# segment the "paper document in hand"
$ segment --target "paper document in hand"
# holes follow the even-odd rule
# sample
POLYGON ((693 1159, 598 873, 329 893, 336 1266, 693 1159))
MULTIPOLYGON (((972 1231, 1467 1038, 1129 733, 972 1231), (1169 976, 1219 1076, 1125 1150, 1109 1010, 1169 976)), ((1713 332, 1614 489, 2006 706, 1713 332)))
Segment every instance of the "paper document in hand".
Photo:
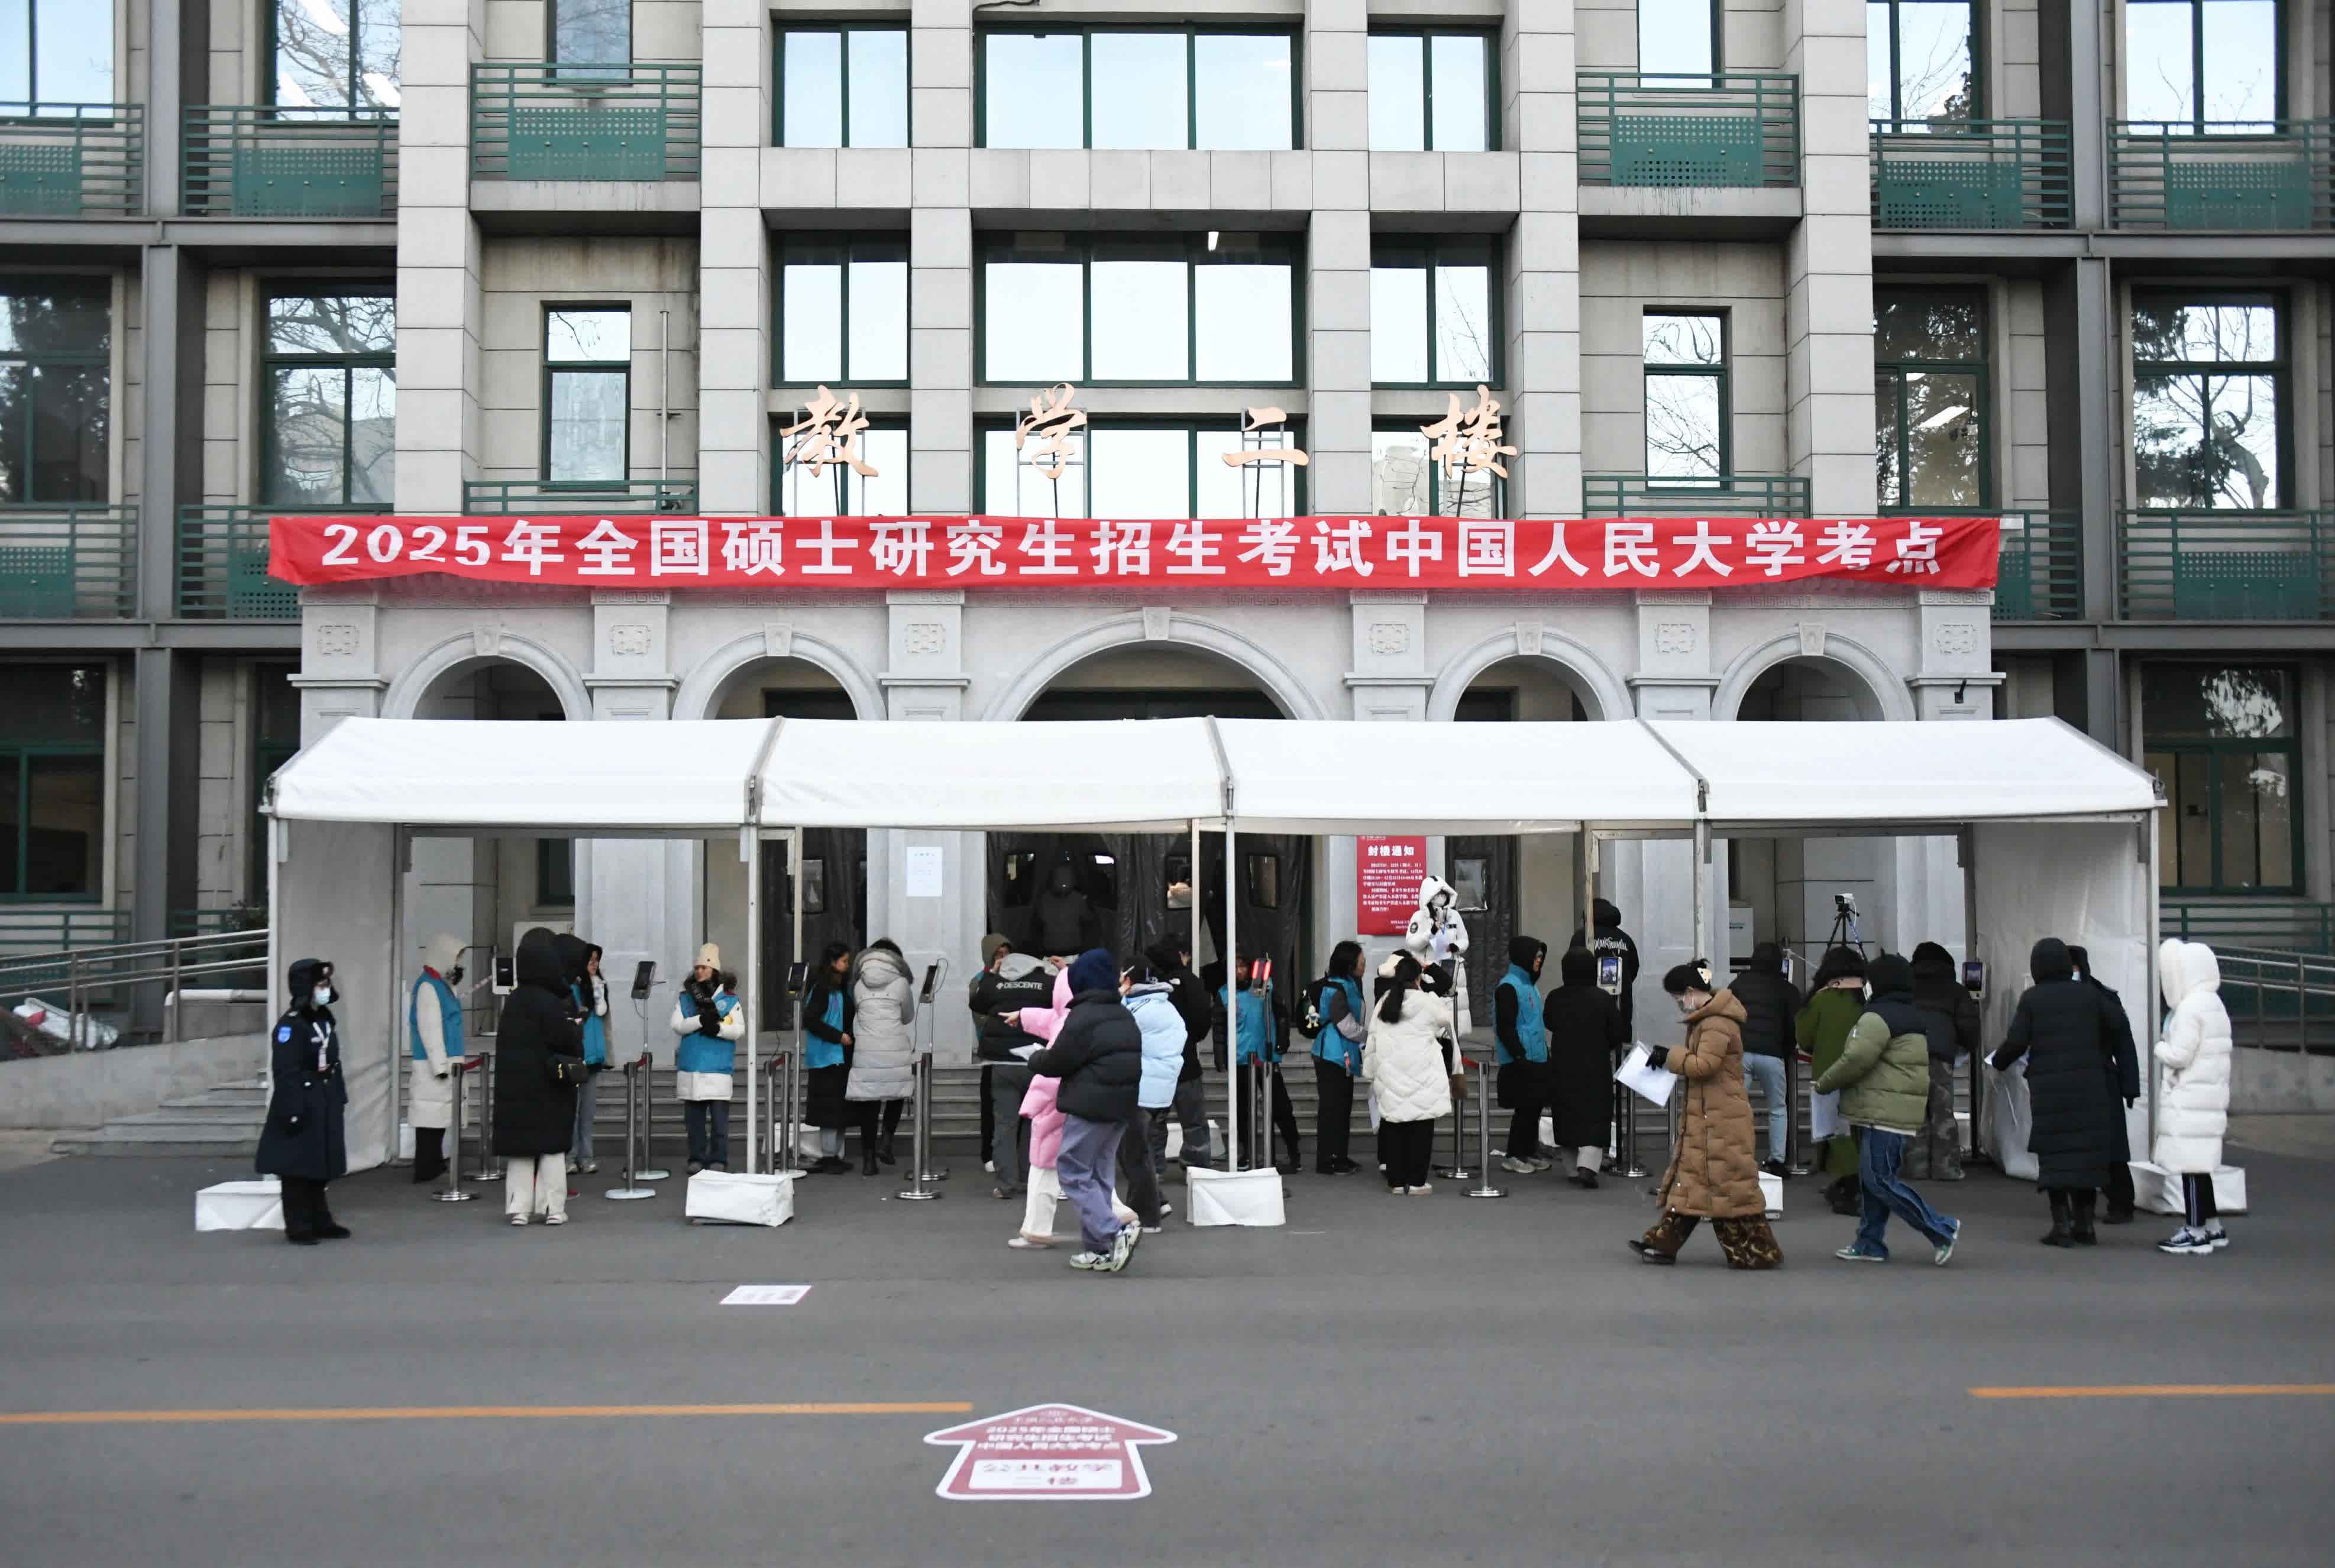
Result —
POLYGON ((1618 1081, 1658 1107, 1668 1105, 1678 1075, 1665 1069, 1652 1066, 1652 1049, 1642 1043, 1634 1045, 1615 1074, 1618 1081))

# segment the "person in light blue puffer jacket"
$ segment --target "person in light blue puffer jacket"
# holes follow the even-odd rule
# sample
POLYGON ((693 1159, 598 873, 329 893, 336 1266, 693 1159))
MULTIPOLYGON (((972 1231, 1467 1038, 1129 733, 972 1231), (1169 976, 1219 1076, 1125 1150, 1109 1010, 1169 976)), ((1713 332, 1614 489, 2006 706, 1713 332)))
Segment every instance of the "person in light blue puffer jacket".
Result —
POLYGON ((1170 1114, 1184 1060, 1186 1028, 1182 1015, 1174 1005, 1172 982, 1156 974, 1148 959, 1138 956, 1122 977, 1123 1002, 1137 1021, 1143 1040, 1138 1111, 1120 1142, 1118 1159, 1128 1202, 1145 1229, 1156 1229, 1172 1207, 1161 1195, 1160 1184, 1164 1176, 1149 1132, 1151 1121, 1170 1114))

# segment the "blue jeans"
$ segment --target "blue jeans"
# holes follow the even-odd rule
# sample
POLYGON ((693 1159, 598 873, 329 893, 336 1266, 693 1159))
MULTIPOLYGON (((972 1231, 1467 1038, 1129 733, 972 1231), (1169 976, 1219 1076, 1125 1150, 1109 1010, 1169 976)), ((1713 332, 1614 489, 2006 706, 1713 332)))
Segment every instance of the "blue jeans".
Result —
POLYGON ((1768 1108, 1768 1137, 1767 1158, 1779 1161, 1785 1158, 1790 1108, 1787 1089, 1787 1065, 1781 1058, 1747 1051, 1742 1055, 1747 1091, 1757 1085, 1768 1108))
POLYGON ((1888 1253, 1883 1238, 1889 1215, 1894 1213, 1928 1238, 1933 1245, 1943 1244, 1959 1228, 1955 1220, 1938 1215, 1898 1174, 1908 1139, 1904 1134, 1865 1127, 1861 1141, 1859 1178, 1863 1190, 1863 1212, 1854 1245, 1861 1252, 1885 1258, 1888 1253))
POLYGON ((1091 1121, 1066 1112, 1063 1134, 1056 1172, 1064 1196, 1070 1200, 1079 1215, 1083 1249, 1090 1253, 1109 1252, 1121 1227, 1111 1207, 1118 1152, 1127 1124, 1115 1121, 1091 1121))

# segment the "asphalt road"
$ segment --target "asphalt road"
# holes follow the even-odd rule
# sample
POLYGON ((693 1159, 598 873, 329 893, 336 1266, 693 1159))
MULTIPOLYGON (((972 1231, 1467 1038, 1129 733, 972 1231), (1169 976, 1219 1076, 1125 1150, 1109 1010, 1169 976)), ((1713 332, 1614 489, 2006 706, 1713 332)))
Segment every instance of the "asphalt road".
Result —
POLYGON ((2335 1395, 1979 1399, 1972 1387, 2335 1384, 2328 1162, 2251 1153, 2256 1214, 2231 1221, 2235 1245, 2210 1260, 2159 1256, 2154 1216, 2074 1254, 2037 1246, 2046 1216, 2033 1190, 1990 1176, 1929 1189, 1968 1238, 1944 1271, 1904 1236, 1886 1268, 1835 1262, 1849 1224, 1809 1208, 1815 1184, 1794 1182, 1779 1273, 1729 1274, 1703 1234, 1675 1270, 1640 1266, 1622 1244, 1652 1217, 1637 1192, 1509 1176, 1507 1201, 1389 1197, 1368 1178, 1293 1177, 1286 1230, 1191 1232, 1177 1218, 1119 1277, 1072 1273, 1065 1257, 1004 1248, 1018 1212, 961 1175, 940 1203, 904 1205, 857 1176, 805 1182, 799 1221, 779 1232, 690 1227, 673 1186, 652 1203, 606 1204, 591 1177, 566 1230, 507 1228, 496 1201, 440 1206, 386 1172, 336 1185, 334 1204, 357 1237, 316 1250, 190 1229, 193 1189, 238 1173, 196 1161, 58 1160, 0 1174, 0 1563, 35 1564, 431 1565, 1267 1563, 2324 1564, 2335 1525, 2335 1395), (933 1495, 952 1455, 921 1439, 968 1416, 919 1413, 11 1424, 20 1412, 833 1402, 964 1404, 976 1416, 1062 1399, 1175 1431, 1179 1441, 1147 1450, 1153 1495, 1126 1504, 951 1504, 933 1495), (737 1282, 810 1283, 794 1307, 722 1307, 737 1282))

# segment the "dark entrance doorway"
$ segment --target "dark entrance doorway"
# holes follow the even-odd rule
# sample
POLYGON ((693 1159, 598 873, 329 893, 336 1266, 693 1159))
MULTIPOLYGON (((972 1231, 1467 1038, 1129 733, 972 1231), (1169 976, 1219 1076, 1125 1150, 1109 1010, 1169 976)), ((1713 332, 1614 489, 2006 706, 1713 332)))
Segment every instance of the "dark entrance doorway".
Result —
MULTIPOLYGON (((801 948, 805 962, 816 966, 821 951, 829 942, 847 942, 856 952, 867 943, 867 859, 865 828, 810 828, 804 831, 803 939, 801 948)), ((788 874, 787 846, 781 842, 763 846, 761 866, 765 912, 762 924, 763 1013, 780 1030, 794 1027, 783 992, 785 973, 794 953, 794 890, 788 874)), ((857 715, 848 694, 842 691, 767 689, 761 693, 765 717, 853 720, 857 715)))

